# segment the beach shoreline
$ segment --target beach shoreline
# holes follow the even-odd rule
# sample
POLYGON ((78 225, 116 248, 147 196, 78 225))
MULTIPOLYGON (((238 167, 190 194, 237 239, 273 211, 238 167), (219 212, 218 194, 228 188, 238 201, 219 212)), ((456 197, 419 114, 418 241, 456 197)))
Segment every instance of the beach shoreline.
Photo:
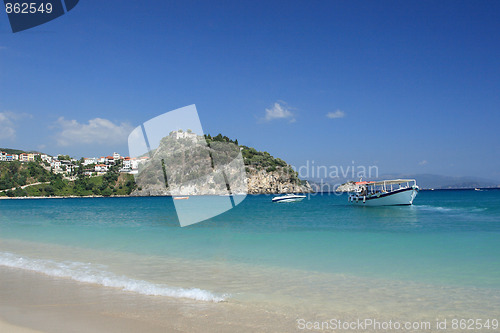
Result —
MULTIPOLYGON (((67 199, 88 198, 153 198, 157 197, 172 198, 177 197, 177 195, 148 195, 144 196, 126 195, 118 195, 104 196, 93 195, 89 196, 36 196, 16 197, 0 196, 0 200, 15 199, 23 200, 36 199, 67 199)), ((247 193, 246 196, 255 196, 262 195, 269 196, 278 195, 282 193, 267 193, 253 194, 247 193)), ((215 196, 220 196, 218 195, 188 195, 195 197, 201 197, 208 196, 206 197, 215 196)), ((319 194, 321 192, 316 192, 314 193, 309 193, 309 195, 319 194)))
POLYGON ((217 303, 178 298, 151 296, 147 296, 112 288, 77 282, 68 279, 51 277, 43 274, 19 269, 0 267, 0 331, 18 333, 63 332, 104 332, 108 333, 135 332, 151 333, 162 332, 262 332, 293 331, 296 326, 296 318, 282 313, 272 313, 265 309, 253 308, 237 302, 227 302, 217 303))

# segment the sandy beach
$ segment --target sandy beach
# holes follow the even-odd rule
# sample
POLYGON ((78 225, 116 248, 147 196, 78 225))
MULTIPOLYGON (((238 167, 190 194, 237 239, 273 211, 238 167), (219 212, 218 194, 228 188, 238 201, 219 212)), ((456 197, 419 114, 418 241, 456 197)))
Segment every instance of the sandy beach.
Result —
POLYGON ((240 304, 203 302, 185 299, 178 299, 140 295, 111 288, 105 288, 64 279, 58 279, 32 272, 2 267, 0 271, 0 331, 17 333, 56 332, 66 333, 107 332, 111 333, 128 332, 152 332, 266 332, 293 331, 296 326, 295 317, 256 308, 252 309, 240 304))
POLYGON ((43 333, 40 331, 31 329, 23 327, 12 325, 4 321, 0 320, 0 330, 1 332, 18 333, 43 333))

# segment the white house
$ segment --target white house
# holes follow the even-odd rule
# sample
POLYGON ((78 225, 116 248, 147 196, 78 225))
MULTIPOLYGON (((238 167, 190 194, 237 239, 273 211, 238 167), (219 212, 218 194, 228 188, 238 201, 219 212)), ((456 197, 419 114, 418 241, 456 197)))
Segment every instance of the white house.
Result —
POLYGON ((96 165, 94 169, 96 173, 97 172, 107 172, 108 170, 108 165, 103 164, 99 164, 97 165, 96 165))
POLYGON ((98 163, 98 159, 94 157, 95 158, 84 158, 83 164, 84 166, 92 164, 96 164, 98 163))
POLYGON ((35 157, 41 155, 37 153, 28 153, 28 161, 35 161, 35 157))
POLYGON ((115 164, 115 160, 114 160, 113 156, 107 156, 105 159, 105 164, 109 164, 107 165, 111 164, 113 165, 115 164))
POLYGON ((123 160, 123 169, 131 169, 132 167, 132 165, 130 157, 125 157, 123 160))
POLYGON ((59 170, 61 166, 61 161, 60 161, 56 159, 53 159, 51 163, 51 167, 55 170, 59 170))

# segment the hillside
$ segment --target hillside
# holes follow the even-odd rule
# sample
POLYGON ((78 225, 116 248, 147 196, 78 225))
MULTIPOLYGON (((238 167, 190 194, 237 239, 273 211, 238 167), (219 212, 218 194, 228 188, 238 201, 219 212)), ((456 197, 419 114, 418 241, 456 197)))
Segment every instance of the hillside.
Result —
MULTIPOLYGON (((111 167, 109 171, 103 175, 90 177, 82 173, 84 168, 80 160, 72 177, 65 177, 59 173, 52 172, 49 165, 38 160, 34 162, 4 161, 0 163, 0 196, 17 197, 33 196, 37 197, 50 196, 98 196, 131 195, 137 196, 164 195, 183 193, 196 194, 227 194, 227 184, 230 184, 231 193, 248 193, 252 194, 269 193, 312 192, 308 183, 300 180, 297 173, 282 159, 274 157, 267 152, 257 151, 255 148, 239 145, 237 140, 232 140, 220 134, 213 137, 209 135, 188 139, 177 139, 172 136, 168 136, 162 139, 162 143, 152 154, 157 157, 148 164, 143 166, 135 180, 133 175, 119 172, 120 164, 111 167), (215 168, 225 172, 214 172, 215 168), (236 159, 240 152, 242 158, 236 159), (186 149, 194 145, 194 149, 186 149)), ((10 154, 16 154, 24 152, 16 149, 1 149, 10 154)))
POLYGON ((135 187, 133 176, 128 174, 119 174, 117 168, 113 169, 109 172, 101 176, 94 177, 90 177, 79 174, 74 181, 66 179, 60 174, 53 173, 46 169, 38 162, 32 162, 22 163, 18 161, 0 162, 0 196, 17 197, 31 196, 35 197, 58 196, 91 196, 96 195, 100 196, 123 195, 127 195, 131 193, 135 187))
POLYGON ((17 149, 5 148, 0 148, 0 152, 5 152, 9 154, 19 154, 26 153, 25 151, 17 149))
POLYGON ((137 190, 132 194, 137 196, 160 195, 193 195, 200 194, 223 195, 228 193, 228 189, 233 193, 248 193, 252 194, 269 193, 310 192, 311 189, 307 182, 303 182, 298 178, 298 174, 283 160, 275 158, 266 152, 260 152, 253 148, 239 145, 237 140, 232 140, 220 134, 213 137, 209 135, 203 137, 192 134, 183 134, 180 138, 175 131, 161 139, 158 148, 151 152, 151 160, 140 169, 136 178, 137 190), (241 150, 242 158, 238 156, 241 150))

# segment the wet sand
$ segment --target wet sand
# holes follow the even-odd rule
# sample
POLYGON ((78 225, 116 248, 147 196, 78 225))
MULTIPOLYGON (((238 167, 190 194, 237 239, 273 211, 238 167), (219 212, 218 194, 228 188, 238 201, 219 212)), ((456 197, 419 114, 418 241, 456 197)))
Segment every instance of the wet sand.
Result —
MULTIPOLYGON (((435 325, 436 319, 471 318, 497 318, 500 295, 494 292, 487 296, 478 290, 469 292, 459 291, 460 295, 455 295, 458 289, 415 289, 409 285, 405 295, 401 288, 374 284, 370 290, 355 290, 360 286, 354 281, 345 281, 329 296, 336 298, 336 310, 320 302, 304 301, 301 307, 275 304, 251 301, 241 301, 234 298, 218 303, 160 296, 148 296, 113 288, 78 282, 70 279, 51 277, 40 273, 14 268, 0 267, 0 319, 0 332, 27 333, 85 333, 90 332, 123 333, 191 332, 304 332, 298 326, 298 319, 321 321, 337 318, 345 321, 365 318, 420 321, 425 320, 435 325), (344 296, 340 295, 342 289, 346 289, 344 296)), ((380 332, 379 328, 378 329, 348 330, 354 332, 380 332)), ((436 330, 434 325, 430 331, 453 332, 450 328, 443 330, 436 330)), ((404 332, 423 332, 418 329, 411 329, 404 332)), ((315 285, 318 281, 312 278, 309 282, 315 285)), ((397 332, 402 330, 381 330, 385 332, 397 332)))
POLYGON ((296 330, 296 318, 282 313, 274 313, 264 309, 254 308, 239 304, 203 302, 185 299, 175 299, 167 297, 147 296, 121 291, 113 288, 105 288, 89 284, 80 283, 67 279, 54 278, 34 272, 2 267, 0 271, 0 316, 6 323, 0 324, 0 332, 29 333, 39 331, 49 333, 56 332, 67 333, 110 332, 108 333, 131 332, 151 333, 160 332, 287 332, 296 330))

